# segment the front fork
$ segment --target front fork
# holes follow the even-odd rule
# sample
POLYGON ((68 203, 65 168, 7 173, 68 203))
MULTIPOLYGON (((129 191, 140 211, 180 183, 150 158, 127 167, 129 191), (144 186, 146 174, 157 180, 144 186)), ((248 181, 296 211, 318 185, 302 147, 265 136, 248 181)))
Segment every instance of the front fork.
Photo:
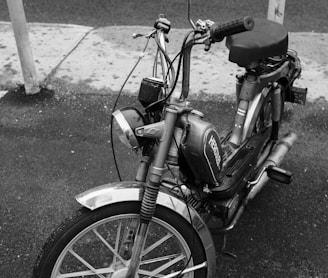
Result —
POLYGON ((135 278, 139 267, 142 255, 142 251, 145 244, 147 232, 148 232, 149 224, 155 212, 157 198, 160 186, 160 182, 165 169, 165 164, 173 136, 178 113, 176 109, 170 107, 166 109, 165 118, 165 130, 159 144, 156 156, 154 162, 149 171, 149 177, 142 200, 140 212, 140 222, 135 239, 131 259, 126 278, 135 278))

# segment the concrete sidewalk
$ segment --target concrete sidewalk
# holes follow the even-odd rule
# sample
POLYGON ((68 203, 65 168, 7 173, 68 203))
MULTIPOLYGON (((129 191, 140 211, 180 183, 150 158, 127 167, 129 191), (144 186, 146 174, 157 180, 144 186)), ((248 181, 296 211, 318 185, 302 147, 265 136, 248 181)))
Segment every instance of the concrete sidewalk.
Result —
MULTIPOLYGON (((146 42, 144 38, 132 39, 132 33, 147 33, 152 27, 136 26, 117 26, 103 27, 95 29, 90 27, 71 25, 45 24, 31 23, 29 28, 33 54, 40 82, 51 83, 53 79, 58 78, 73 84, 83 82, 96 89, 104 89, 110 92, 119 90, 125 79, 134 65, 143 49, 146 42)), ((191 91, 190 97, 200 94, 218 94, 229 95, 234 94, 235 73, 243 70, 228 61, 228 52, 223 43, 212 46, 211 51, 205 52, 202 47, 195 47, 192 53, 191 91)), ((316 33, 290 33, 290 48, 298 52, 302 62, 303 71, 302 76, 297 85, 309 88, 308 99, 313 100, 319 98, 328 99, 328 34, 316 33)), ((15 41, 10 23, 0 21, 0 90, 4 90, 23 82, 15 41)), ((155 44, 151 42, 142 61, 138 66, 127 83, 125 90, 133 93, 137 91, 142 78, 151 75, 152 71, 153 56, 155 52, 155 44)), ((173 29, 169 35, 169 54, 172 58, 179 50, 186 31, 181 29, 173 29)))

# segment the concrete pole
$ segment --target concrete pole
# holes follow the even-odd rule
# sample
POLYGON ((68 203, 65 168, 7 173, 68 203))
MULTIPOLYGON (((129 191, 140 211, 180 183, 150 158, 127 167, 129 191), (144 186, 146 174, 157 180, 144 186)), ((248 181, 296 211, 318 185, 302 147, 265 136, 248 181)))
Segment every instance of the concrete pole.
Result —
POLYGON ((32 53, 32 50, 29 38, 25 14, 22 0, 7 0, 7 4, 10 16, 15 37, 16 41, 17 48, 20 60, 22 72, 24 80, 25 86, 25 90, 26 94, 34 94, 40 91, 36 70, 32 53))
POLYGON ((268 19, 271 20, 275 21, 281 24, 283 24, 284 18, 285 8, 285 4, 286 0, 269 0, 268 13, 268 19))

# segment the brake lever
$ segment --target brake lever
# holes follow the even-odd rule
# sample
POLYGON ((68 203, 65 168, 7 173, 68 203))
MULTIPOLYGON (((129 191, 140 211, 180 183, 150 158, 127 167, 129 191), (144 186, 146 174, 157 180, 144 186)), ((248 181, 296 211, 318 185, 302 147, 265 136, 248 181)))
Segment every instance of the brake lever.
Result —
POLYGON ((202 35, 203 42, 201 43, 205 45, 204 49, 205 51, 209 51, 211 47, 211 41, 208 35, 206 34, 209 34, 210 27, 214 24, 214 22, 210 20, 204 20, 198 19, 196 23, 196 32, 202 35))
POLYGON ((204 46, 205 44, 204 49, 205 51, 209 51, 211 47, 211 41, 208 37, 204 42, 204 46))
POLYGON ((138 33, 133 33, 132 37, 135 39, 136 38, 146 36, 144 34, 138 33))
POLYGON ((149 38, 153 36, 157 31, 155 28, 154 30, 153 30, 150 32, 146 34, 138 33, 133 33, 132 37, 135 39, 141 37, 149 38))

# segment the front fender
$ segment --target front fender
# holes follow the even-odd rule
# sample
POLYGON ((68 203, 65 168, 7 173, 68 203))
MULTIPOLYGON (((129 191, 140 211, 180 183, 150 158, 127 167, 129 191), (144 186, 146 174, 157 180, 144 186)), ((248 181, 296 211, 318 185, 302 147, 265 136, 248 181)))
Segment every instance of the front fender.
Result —
MULTIPOLYGON (((133 181, 123 181, 121 182, 116 182, 103 185, 90 189, 76 196, 76 200, 83 206, 89 208, 91 211, 101 207, 115 203, 131 201, 141 201, 146 183, 133 181)), ((160 187, 160 189, 157 200, 157 204, 167 208, 177 213, 193 226, 200 238, 204 247, 208 264, 208 278, 215 277, 216 254, 214 245, 211 234, 207 226, 194 208, 186 205, 185 202, 176 195, 160 187)))

